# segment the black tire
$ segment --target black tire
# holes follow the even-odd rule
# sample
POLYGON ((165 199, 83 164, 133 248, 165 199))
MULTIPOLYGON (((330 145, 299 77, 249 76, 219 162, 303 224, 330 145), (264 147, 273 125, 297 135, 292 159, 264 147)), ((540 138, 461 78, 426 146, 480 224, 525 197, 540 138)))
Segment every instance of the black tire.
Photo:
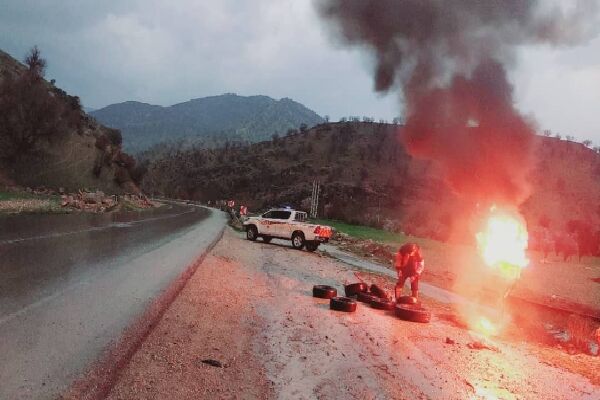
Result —
POLYGON ((313 286, 313 297, 328 299, 330 299, 337 296, 337 290, 334 288, 330 286, 326 285, 317 285, 313 286))
POLYGON ((374 296, 371 294, 363 292, 361 292, 357 294, 357 300, 361 302, 370 304, 373 301, 379 299, 375 296, 374 296))
POLYGON ((268 243, 270 243, 272 239, 272 237, 268 236, 263 236, 262 238, 263 242, 268 243))
POLYGON ((304 247, 305 243, 304 233, 300 232, 294 232, 291 239, 292 241, 292 247, 298 250, 300 250, 304 247))
POLYGON ((256 227, 253 225, 249 225, 246 229, 246 236, 248 240, 254 241, 256 240, 258 236, 258 232, 256 227))
POLYGON ((395 302, 389 300, 378 298, 379 299, 375 299, 370 303, 372 308, 378 309, 381 310, 392 310, 395 308, 396 304, 395 302))
POLYGON ((396 299, 396 303, 401 304, 420 305, 420 303, 418 299, 416 297, 412 296, 401 296, 396 299))
POLYGON ((395 307, 395 315, 404 320, 415 322, 425 323, 429 323, 431 319, 431 314, 429 311, 417 306, 406 304, 397 304, 395 307))
POLYGON ((369 286, 365 283, 359 282, 361 283, 355 283, 343 286, 345 290, 345 294, 347 297, 351 296, 355 296, 359 293, 362 293, 367 292, 369 286))
POLYGON ((351 312, 356 312, 357 304, 354 300, 347 297, 333 297, 330 301, 330 309, 338 311, 351 312))
POLYGON ((373 295, 383 299, 390 299, 390 295, 382 288, 376 285, 377 284, 372 284, 370 287, 370 293, 373 295))
POLYGON ((319 242, 313 241, 308 241, 310 242, 306 242, 305 247, 306 245, 306 250, 310 252, 313 252, 317 250, 319 245, 319 242))

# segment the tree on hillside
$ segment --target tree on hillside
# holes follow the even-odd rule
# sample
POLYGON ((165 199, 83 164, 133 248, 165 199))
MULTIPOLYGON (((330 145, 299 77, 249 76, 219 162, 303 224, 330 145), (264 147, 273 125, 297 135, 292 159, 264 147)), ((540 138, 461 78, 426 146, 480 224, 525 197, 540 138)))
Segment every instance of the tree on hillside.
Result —
POLYGON ((105 135, 111 144, 116 147, 120 147, 122 144, 122 135, 119 129, 107 128, 105 135))
POLYGON ((592 145, 592 141, 588 139, 589 140, 584 140, 582 143, 584 146, 589 147, 592 145))
POLYGON ((46 60, 41 57, 41 53, 37 46, 34 46, 25 57, 24 61, 28 68, 29 73, 36 78, 43 78, 47 64, 46 60))
POLYGON ((16 76, 6 76, 0 83, 0 158, 13 160, 25 153, 36 150, 36 145, 41 139, 49 140, 68 130, 81 128, 81 118, 78 110, 73 110, 68 102, 63 98, 55 94, 42 79, 46 62, 41 56, 38 48, 34 47, 24 61, 30 67, 26 72, 16 76))

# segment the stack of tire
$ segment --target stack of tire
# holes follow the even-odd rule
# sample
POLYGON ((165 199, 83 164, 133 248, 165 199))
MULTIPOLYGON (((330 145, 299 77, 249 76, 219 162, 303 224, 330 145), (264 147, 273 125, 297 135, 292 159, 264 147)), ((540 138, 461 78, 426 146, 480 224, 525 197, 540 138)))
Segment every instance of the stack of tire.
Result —
POLYGON ((424 309, 416 297, 408 296, 399 297, 395 303, 385 290, 374 284, 369 287, 366 283, 361 282, 347 285, 344 286, 345 293, 345 297, 338 297, 336 288, 326 285, 315 285, 313 288, 313 296, 320 298, 330 299, 330 309, 338 311, 353 312, 357 309, 357 302, 354 300, 368 304, 374 309, 394 311, 395 315, 400 318, 408 321, 425 323, 429 322, 431 318, 431 314, 428 310, 424 309))
POLYGON ((369 286, 364 283, 355 283, 345 286, 346 295, 351 296, 356 296, 358 301, 368 304, 373 308, 381 310, 393 310, 395 305, 385 290, 374 284, 369 287, 369 286))
POLYGON ((338 297, 336 289, 330 286, 326 285, 315 285, 313 288, 313 296, 319 298, 330 299, 330 309, 337 311, 350 312, 356 311, 357 304, 353 299, 346 297, 338 297))

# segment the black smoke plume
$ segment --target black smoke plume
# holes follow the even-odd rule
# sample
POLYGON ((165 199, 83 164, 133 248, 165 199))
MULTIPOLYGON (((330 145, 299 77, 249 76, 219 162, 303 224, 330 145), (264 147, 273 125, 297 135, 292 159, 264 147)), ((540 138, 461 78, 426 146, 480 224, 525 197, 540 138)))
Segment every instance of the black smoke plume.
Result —
POLYGON ((375 59, 375 90, 384 92, 400 87, 405 108, 406 123, 401 136, 413 156, 437 161, 444 169, 448 183, 459 195, 481 202, 517 205, 527 198, 529 191, 527 182, 534 132, 529 123, 514 107, 512 89, 507 77, 507 67, 514 62, 517 46, 533 44, 572 45, 590 37, 594 32, 597 1, 571 1, 568 8, 557 6, 551 7, 549 1, 521 0, 325 0, 316 3, 324 19, 335 22, 336 33, 343 43, 369 48, 375 59))

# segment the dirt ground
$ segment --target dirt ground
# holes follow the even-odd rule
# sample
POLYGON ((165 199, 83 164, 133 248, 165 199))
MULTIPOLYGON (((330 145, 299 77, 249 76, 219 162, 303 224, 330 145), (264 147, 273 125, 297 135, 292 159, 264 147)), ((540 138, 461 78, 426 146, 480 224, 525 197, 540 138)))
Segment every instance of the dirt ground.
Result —
MULTIPOLYGON (((355 314, 331 311, 327 300, 311 297, 313 284, 331 284, 342 294, 344 283, 357 281, 354 272, 348 265, 318 254, 292 250, 288 243, 275 241, 271 244, 245 241, 240 234, 228 229, 223 238, 207 258, 122 373, 108 399, 196 399, 200 398, 251 399, 277 398, 284 399, 541 399, 600 399, 600 358, 581 355, 574 361, 586 374, 573 373, 558 362, 548 362, 542 353, 552 351, 518 339, 488 341, 452 322, 448 307, 423 297, 423 304, 433 311, 430 325, 402 321, 387 312, 374 310, 360 302, 355 314), (475 342, 487 343, 491 349, 474 350, 468 347, 475 342), (216 366, 208 365, 206 360, 217 360, 216 366)), ((377 280, 375 276, 363 275, 366 279, 377 280)))

